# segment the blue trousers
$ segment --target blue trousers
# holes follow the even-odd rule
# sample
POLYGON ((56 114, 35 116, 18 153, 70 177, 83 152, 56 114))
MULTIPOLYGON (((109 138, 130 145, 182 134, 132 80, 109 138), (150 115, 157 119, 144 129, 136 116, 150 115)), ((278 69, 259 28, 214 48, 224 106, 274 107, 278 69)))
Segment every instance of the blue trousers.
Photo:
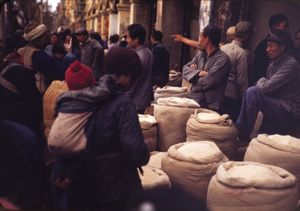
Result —
POLYGON ((284 135, 286 130, 292 125, 294 121, 291 115, 287 112, 285 108, 282 107, 278 100, 273 97, 266 95, 260 91, 257 87, 253 86, 248 88, 243 99, 241 111, 236 123, 237 126, 239 126, 243 133, 249 137, 254 127, 258 112, 261 111, 263 115, 263 121, 261 126, 258 133, 275 134, 280 134, 284 135))

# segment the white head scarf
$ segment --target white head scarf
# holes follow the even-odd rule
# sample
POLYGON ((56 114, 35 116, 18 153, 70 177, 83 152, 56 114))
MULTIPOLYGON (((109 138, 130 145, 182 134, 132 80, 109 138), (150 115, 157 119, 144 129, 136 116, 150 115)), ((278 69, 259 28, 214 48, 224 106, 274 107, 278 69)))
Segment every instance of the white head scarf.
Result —
POLYGON ((30 42, 35 39, 42 35, 47 29, 47 27, 43 24, 38 25, 35 29, 34 29, 28 33, 25 33, 24 35, 24 39, 29 42, 30 42))

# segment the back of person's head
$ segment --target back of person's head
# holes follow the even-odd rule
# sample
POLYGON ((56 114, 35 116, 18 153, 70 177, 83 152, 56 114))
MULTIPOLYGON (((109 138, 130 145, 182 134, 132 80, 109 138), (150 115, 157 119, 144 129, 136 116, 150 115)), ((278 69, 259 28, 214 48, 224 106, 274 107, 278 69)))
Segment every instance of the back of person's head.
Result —
POLYGON ((119 40, 119 35, 117 34, 115 34, 109 37, 111 38, 109 39, 111 43, 117 43, 119 40))
POLYGON ((55 56, 56 53, 61 54, 65 54, 68 52, 66 51, 64 46, 56 45, 54 45, 52 49, 52 52, 55 56))
POLYGON ((146 31, 144 27, 142 25, 138 24, 132 24, 128 26, 127 29, 129 33, 129 36, 133 39, 138 38, 138 40, 140 44, 144 44, 145 39, 146 35, 146 31))
POLYGON ((217 26, 211 25, 206 26, 203 30, 203 36, 205 37, 209 37, 210 40, 213 46, 218 47, 220 42, 221 36, 221 34, 222 30, 217 26))
POLYGON ((95 80, 92 71, 86 66, 82 64, 77 60, 75 62, 70 65, 65 74, 65 79, 67 83, 69 90, 79 90, 88 87, 93 87, 95 84, 95 80))
POLYGON ((94 33, 90 33, 90 38, 94 39, 99 40, 101 41, 102 39, 99 33, 97 32, 92 32, 94 33))
POLYGON ((88 31, 84 28, 80 28, 73 33, 76 35, 84 35, 88 36, 89 35, 88 31))
POLYGON ((287 49, 292 47, 292 39, 289 33, 285 31, 277 29, 275 29, 270 33, 266 39, 268 41, 272 41, 276 42, 280 45, 284 45, 287 47, 284 49, 288 50, 287 49))
POLYGON ((63 45, 64 44, 66 40, 66 36, 67 36, 64 32, 60 32, 58 35, 58 43, 59 45, 63 45))
POLYGON ((67 28, 63 31, 66 35, 67 34, 71 33, 71 30, 68 28, 67 28))
POLYGON ((114 47, 109 51, 105 57, 104 62, 104 70, 111 74, 115 73, 118 74, 123 74, 132 76, 132 81, 136 80, 140 74, 142 70, 142 65, 139 57, 135 51, 126 48, 120 47, 114 47))
POLYGON ((154 30, 151 37, 153 37, 156 41, 161 42, 163 37, 163 33, 161 31, 155 30, 154 30))
POLYGON ((288 20, 287 16, 285 14, 279 13, 280 14, 276 14, 270 17, 269 22, 270 23, 268 23, 271 30, 273 29, 273 26, 278 24, 286 20, 288 20))
POLYGON ((156 85, 161 88, 163 88, 165 85, 167 81, 166 81, 165 77, 164 77, 160 75, 156 77, 155 80, 155 85, 156 85))
POLYGON ((235 36, 235 26, 232 26, 228 28, 226 32, 226 35, 229 40, 234 40, 235 36))
POLYGON ((248 35, 251 35, 253 32, 253 27, 251 23, 246 21, 242 21, 238 23, 237 22, 235 29, 235 36, 238 37, 244 37, 248 35))

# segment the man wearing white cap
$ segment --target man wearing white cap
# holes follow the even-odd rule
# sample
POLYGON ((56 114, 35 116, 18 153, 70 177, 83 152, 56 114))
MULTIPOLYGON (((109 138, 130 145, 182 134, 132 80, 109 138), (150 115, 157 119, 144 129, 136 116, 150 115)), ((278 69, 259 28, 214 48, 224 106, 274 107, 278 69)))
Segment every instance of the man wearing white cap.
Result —
POLYGON ((75 60, 75 56, 71 54, 64 58, 61 64, 56 63, 56 61, 46 53, 43 51, 46 46, 48 41, 48 34, 46 26, 43 24, 39 24, 34 22, 27 25, 24 30, 25 31, 24 36, 25 40, 29 42, 25 47, 19 49, 18 53, 23 56, 24 61, 24 65, 30 66, 34 67, 37 72, 35 76, 36 76, 36 83, 37 87, 42 94, 43 94, 53 80, 64 80, 65 69, 67 69, 68 65, 60 65, 62 64, 71 63, 75 60))

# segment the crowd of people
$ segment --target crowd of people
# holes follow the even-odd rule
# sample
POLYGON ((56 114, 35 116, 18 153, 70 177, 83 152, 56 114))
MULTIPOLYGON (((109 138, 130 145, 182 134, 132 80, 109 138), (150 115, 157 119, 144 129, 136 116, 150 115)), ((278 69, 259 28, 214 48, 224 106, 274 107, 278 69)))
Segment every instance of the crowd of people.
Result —
MULTIPOLYGON (((126 34, 120 36, 116 34, 111 36, 109 45, 104 43, 99 34, 79 27, 73 34, 69 29, 59 33, 50 33, 45 25, 34 22, 26 26, 23 33, 16 33, 20 38, 9 50, 1 66, 0 83, 1 102, 0 107, 0 167, 0 204, 9 209, 125 210, 135 198, 141 196, 142 188, 137 169, 147 164, 150 155, 147 144, 143 137, 137 114, 144 114, 153 99, 153 86, 164 87, 169 82, 170 55, 167 49, 162 43, 163 33, 155 29, 151 35, 151 47, 145 45, 146 29, 140 24, 128 25, 126 34), (49 140, 64 139, 63 134, 70 130, 73 137, 85 143, 81 151, 73 154, 63 154, 62 149, 53 145, 48 148, 56 156, 50 174, 44 166, 42 145, 46 143, 43 133, 43 118, 42 105, 43 95, 53 80, 65 80, 69 89, 58 97, 55 109, 56 125, 49 135, 49 140), (84 126, 80 128, 79 122, 84 122, 84 126)), ((202 30, 199 41, 191 40, 180 35, 172 35, 174 41, 183 43, 199 49, 199 53, 182 68, 183 78, 191 84, 190 98, 198 102, 201 107, 216 111, 221 114, 229 114, 237 128, 239 144, 248 144, 259 112, 263 113, 263 120, 259 133, 283 134, 300 119, 300 49, 300 30, 295 34, 296 46, 294 47, 289 31, 288 18, 283 14, 276 14, 269 19, 270 33, 259 44, 253 54, 244 47, 251 38, 255 30, 251 23, 243 20, 227 30, 226 43, 220 43, 222 30, 215 25, 208 25, 202 30)))

